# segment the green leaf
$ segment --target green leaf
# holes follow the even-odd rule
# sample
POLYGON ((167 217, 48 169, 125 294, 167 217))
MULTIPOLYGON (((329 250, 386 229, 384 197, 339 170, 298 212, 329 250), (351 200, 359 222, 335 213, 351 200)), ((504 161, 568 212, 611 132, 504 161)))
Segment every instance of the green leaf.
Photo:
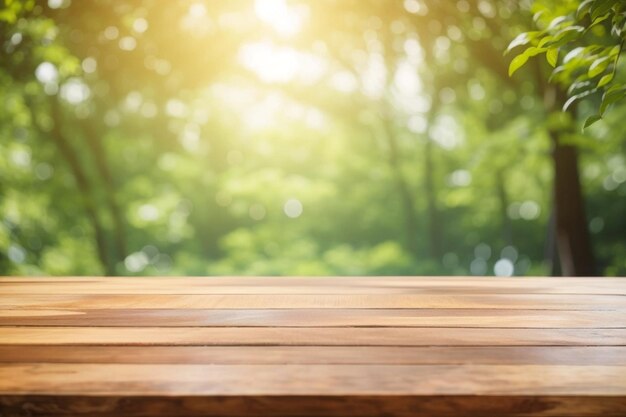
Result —
POLYGON ((618 55, 620 53, 621 49, 620 45, 615 45, 615 46, 611 48, 609 52, 609 56, 613 57, 614 56, 618 55))
POLYGON ((596 59, 590 66, 588 70, 588 75, 591 79, 602 73, 606 70, 609 64, 609 58, 607 57, 603 57, 596 59))
POLYGON ((585 29, 581 26, 569 26, 559 31, 554 35, 554 39, 552 41, 545 43, 545 47, 556 47, 561 46, 573 40, 580 38, 585 31, 585 29))
POLYGON ((576 47, 568 53, 565 56, 563 60, 564 63, 567 63, 573 59, 577 57, 583 53, 585 48, 581 47, 576 47))
POLYGON ((548 62, 552 67, 556 67, 556 66, 558 59, 558 48, 550 48, 546 53, 546 58, 548 62))
POLYGON ((509 76, 511 76, 528 61, 529 57, 526 53, 522 53, 514 58, 511 62, 509 66, 509 71, 508 69, 509 76))
POLYGON ((588 14, 592 4, 595 0, 584 0, 579 6, 576 13, 577 18, 579 19, 583 18, 586 14, 588 14))
POLYGON ((612 27, 611 31, 612 35, 617 37, 621 37, 623 32, 623 26, 625 21, 626 23, 626 13, 615 13, 612 20, 612 27))
POLYGON ((529 47, 523 54, 528 56, 529 57, 535 56, 542 53, 547 51, 547 48, 531 47, 529 47))
POLYGON ((562 110, 565 111, 577 100, 581 97, 578 95, 571 97, 567 100, 563 106, 562 110))
POLYGON ((606 14, 595 19, 585 30, 587 32, 597 25, 603 22, 609 18, 611 14, 610 13, 606 13, 606 14))
POLYGON ((590 10, 591 16, 592 21, 595 21, 599 17, 605 14, 611 9, 615 2, 614 0, 596 0, 590 10))
POLYGON ((563 29, 557 33, 557 36, 562 36, 561 40, 562 38, 566 39, 567 41, 575 39, 581 36, 581 35, 585 30, 585 28, 577 25, 578 26, 570 26, 563 29))
POLYGON ((562 76, 562 75, 566 69, 563 65, 562 65, 555 68, 550 75, 548 81, 551 82, 552 82, 562 76))
POLYGON ((519 46, 528 44, 531 40, 535 38, 539 32, 528 32, 522 33, 512 40, 504 53, 504 55, 508 54, 511 50, 519 46))
POLYGON ((600 80, 597 85, 598 88, 602 87, 606 85, 611 82, 615 74, 611 73, 610 74, 604 75, 600 80))
POLYGON ((607 108, 612 104, 626 97, 626 87, 618 86, 613 86, 604 93, 600 107, 600 115, 604 115, 607 108))
POLYGON ((567 20, 567 16, 559 16, 555 18, 549 23, 547 30, 549 31, 556 28, 558 26, 567 20))
POLYGON ((583 130, 600 120, 603 118, 599 115, 594 115, 587 118, 584 123, 583 130))
POLYGON ((570 95, 574 93, 578 94, 584 91, 588 91, 593 85, 593 83, 589 81, 579 81, 581 82, 576 82, 570 85, 568 89, 568 95, 570 95))
POLYGON ((589 90, 573 96, 568 99, 563 106, 562 110, 565 111, 576 101, 580 99, 588 96, 596 92, 598 90, 594 89, 593 90, 589 90))
POLYGON ((614 86, 613 86, 608 89, 605 94, 609 94, 614 93, 620 90, 626 89, 626 87, 618 85, 614 86))
POLYGON ((553 36, 548 35, 546 36, 545 36, 538 42, 537 47, 543 47, 550 42, 551 42, 554 40, 553 36))

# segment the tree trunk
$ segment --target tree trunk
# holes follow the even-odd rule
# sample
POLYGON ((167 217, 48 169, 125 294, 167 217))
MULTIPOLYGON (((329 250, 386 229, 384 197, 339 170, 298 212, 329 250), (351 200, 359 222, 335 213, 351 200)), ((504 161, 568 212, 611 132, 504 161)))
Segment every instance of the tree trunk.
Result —
MULTIPOLYGON (((565 132, 552 129, 549 133, 552 143, 553 177, 554 225, 554 236, 561 273, 565 276, 591 276, 595 274, 595 264, 585 211, 585 204, 580 179, 577 148, 571 144, 563 143, 561 136, 565 132)), ((567 98, 566 92, 557 86, 545 84, 540 67, 535 65, 535 76, 544 92, 544 106, 548 112, 560 109, 567 98)), ((570 106, 568 111, 574 120, 576 119, 576 106, 570 106)))
POLYGON ((395 135, 390 121, 386 119, 383 121, 384 135, 387 143, 388 151, 388 161, 400 196, 405 217, 406 242, 407 248, 413 255, 418 256, 418 226, 413 195, 401 169, 400 157, 400 153, 395 135))
POLYGON ((91 121, 83 121, 83 127, 88 145, 95 162, 95 166, 101 178, 104 185, 105 203, 108 207, 113 221, 113 233, 115 245, 114 260, 116 263, 124 260, 128 254, 126 239, 126 224, 124 218, 123 212, 117 200, 115 183, 110 169, 108 163, 104 147, 102 145, 102 135, 98 132, 91 121))
POLYGON ((545 248, 544 249, 544 259, 547 266, 550 271, 550 276, 558 276, 562 275, 559 261, 558 250, 556 246, 556 224, 555 220, 554 203, 553 208, 550 214, 547 225, 545 248))
POLYGON ((61 154, 68 164, 78 187, 87 217, 93 228, 96 242, 96 246, 98 257, 106 275, 115 275, 115 264, 111 260, 108 251, 106 233, 104 228, 98 217, 97 208, 92 199, 91 186, 76 154, 65 137, 61 126, 63 119, 61 106, 56 97, 50 97, 50 106, 51 116, 53 120, 53 127, 50 136, 55 143, 61 154))
POLYGON ((584 202, 578 166, 578 156, 577 149, 572 145, 560 143, 558 135, 552 131, 553 150, 552 155, 554 166, 554 191, 556 243, 561 266, 562 273, 567 276, 590 276, 595 274, 595 266, 585 212, 584 202))
POLYGON ((436 187, 434 181, 433 143, 428 133, 425 137, 426 142, 424 148, 424 169, 423 173, 425 194, 427 202, 428 228, 429 240, 429 251, 430 257, 434 260, 440 261, 442 256, 441 235, 442 237, 441 225, 437 203, 436 187))
POLYGON ((503 244, 507 246, 512 245, 513 238, 512 233, 512 227, 508 212, 509 200, 505 183, 505 169, 499 169, 495 178, 496 182, 496 190, 500 206, 500 218, 502 238, 503 244))

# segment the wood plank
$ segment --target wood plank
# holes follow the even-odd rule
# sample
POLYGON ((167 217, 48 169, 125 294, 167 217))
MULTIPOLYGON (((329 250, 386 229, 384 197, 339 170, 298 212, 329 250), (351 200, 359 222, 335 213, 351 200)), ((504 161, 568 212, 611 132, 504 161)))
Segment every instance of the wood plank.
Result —
POLYGON ((227 285, 214 283, 211 278, 202 281, 180 282, 160 279, 150 280, 140 280, 129 278, 129 281, 111 280, 92 281, 26 282, 10 282, 0 280, 0 293, 7 295, 63 294, 67 295, 96 294, 217 294, 441 294, 571 294, 588 295, 592 294, 619 295, 626 295, 626 281, 621 285, 611 283, 595 284, 560 285, 535 283, 531 281, 507 282, 507 281, 463 283, 437 280, 418 280, 399 283, 373 282, 375 283, 330 282, 324 285, 304 285, 296 279, 293 284, 286 283, 282 285, 268 284, 227 285))
POLYGON ((552 346, 547 347, 525 346, 521 347, 499 346, 475 347, 427 346, 409 347, 387 346, 338 346, 321 348, 317 346, 117 346, 31 345, 0 345, 0 363, 43 363, 168 364, 377 364, 400 365, 459 365, 463 364, 536 365, 617 365, 626 366, 626 346, 592 346, 574 347, 552 346))
POLYGON ((483 276, 187 276, 183 277, 161 276, 148 276, 144 277, 128 276, 107 277, 100 276, 6 276, 0 278, 0 282, 32 283, 77 282, 147 282, 176 283, 180 285, 190 285, 210 282, 215 285, 276 285, 280 286, 287 285, 347 285, 400 285, 428 283, 458 285, 469 284, 473 286, 485 284, 508 285, 539 284, 557 286, 588 285, 626 285, 626 277, 513 277, 507 278, 483 276))
POLYGON ((621 293, 626 289, 626 278, 549 278, 525 277, 503 279, 492 277, 174 277, 0 277, 0 287, 4 287, 16 285, 28 291, 28 287, 51 285, 78 288, 82 286, 91 286, 95 288, 101 286, 112 288, 123 286, 131 288, 143 288, 192 289, 201 290, 208 287, 241 287, 249 291, 271 287, 286 290, 307 287, 314 291, 323 291, 327 287, 348 287, 357 289, 378 288, 392 289, 397 288, 405 290, 414 289, 447 289, 454 292, 458 287, 470 292, 483 289, 489 291, 497 289, 535 289, 558 292, 578 291, 611 290, 612 294, 621 293))
POLYGON ((0 407, 6 416, 19 417, 45 416, 50 417, 75 417, 79 416, 116 417, 176 416, 183 417, 292 417, 296 416, 355 417, 389 416, 404 417, 468 417, 487 416, 510 417, 588 417, 592 416, 619 417, 626 415, 626 398, 622 396, 588 396, 580 397, 568 395, 554 396, 509 395, 485 396, 468 395, 420 396, 364 396, 360 395, 296 396, 128 396, 115 395, 73 396, 11 395, 0 397, 0 407))
POLYGON ((626 279, 445 277, 220 277, 210 278, 0 277, 0 415, 7 416, 180 416, 309 416, 313 415, 476 416, 626 416, 626 279))
POLYGON ((31 344, 62 345, 68 344, 77 345, 117 344, 122 345, 256 345, 362 346, 499 346, 626 346, 626 329, 504 329, 460 328, 312 328, 228 327, 224 328, 218 327, 133 328, 107 327, 2 327, 0 331, 0 345, 27 345, 31 344))
POLYGON ((0 309, 16 308, 67 309, 130 309, 145 308, 246 309, 314 308, 352 308, 356 309, 369 308, 458 308, 473 309, 477 308, 567 310, 626 310, 626 297, 615 295, 498 294, 476 295, 385 294, 325 295, 254 295, 248 294, 236 295, 59 295, 22 295, 4 296, 0 298, 0 309))
POLYGON ((524 365, 256 365, 85 364, 41 364, 0 364, 0 394, 77 395, 236 395, 240 396, 253 395, 398 395, 513 395, 597 395, 626 396, 626 366, 524 365))
POLYGON ((378 326, 413 327, 552 328, 626 328, 626 314, 622 311, 608 311, 528 310, 478 309, 243 309, 109 309, 75 310, 11 309, 0 310, 0 326, 50 326, 133 327, 219 326, 256 327, 365 327, 378 326))

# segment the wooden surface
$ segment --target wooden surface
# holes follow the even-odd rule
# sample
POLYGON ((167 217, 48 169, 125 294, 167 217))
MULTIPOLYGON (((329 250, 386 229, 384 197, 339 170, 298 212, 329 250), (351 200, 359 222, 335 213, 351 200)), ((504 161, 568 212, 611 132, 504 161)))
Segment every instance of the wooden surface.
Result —
POLYGON ((72 278, 28 278, 0 277, 0 417, 15 416, 131 416, 468 416, 626 416, 626 278, 414 278, 410 277, 280 278, 72 278))

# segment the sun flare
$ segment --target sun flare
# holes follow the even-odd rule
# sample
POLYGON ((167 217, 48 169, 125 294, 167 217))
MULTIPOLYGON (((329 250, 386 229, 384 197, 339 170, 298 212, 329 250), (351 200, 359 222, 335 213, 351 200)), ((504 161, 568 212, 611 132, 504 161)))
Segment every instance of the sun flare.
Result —
POLYGON ((254 7, 256 15, 259 19, 273 28, 276 32, 282 36, 288 37, 296 35, 300 30, 302 26, 302 22, 303 18, 302 13, 288 5, 285 0, 256 0, 254 7))
POLYGON ((240 62, 248 69, 252 71, 263 81, 267 83, 284 83, 292 81, 296 78, 306 83, 312 82, 319 78, 325 70, 325 62, 311 54, 305 53, 289 47, 278 46, 269 41, 265 40, 247 44, 242 46, 239 55, 240 62))

